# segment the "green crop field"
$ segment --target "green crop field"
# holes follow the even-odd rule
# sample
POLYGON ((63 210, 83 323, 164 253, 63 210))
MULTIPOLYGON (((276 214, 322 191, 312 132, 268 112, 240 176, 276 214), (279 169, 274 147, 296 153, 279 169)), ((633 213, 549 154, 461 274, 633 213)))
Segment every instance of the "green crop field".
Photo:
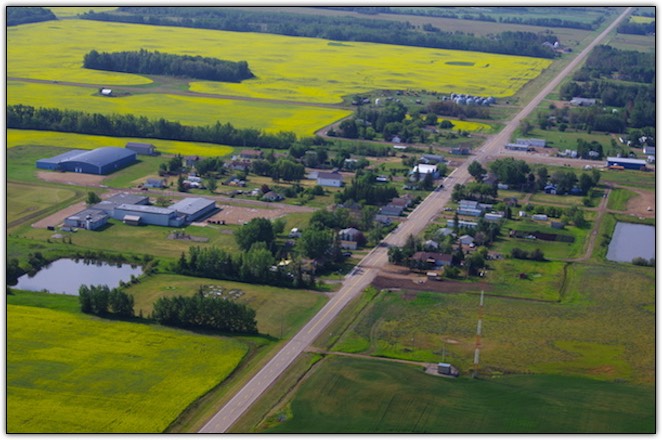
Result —
POLYGON ((136 75, 86 70, 81 67, 83 55, 93 49, 109 51, 148 49, 178 54, 199 55, 231 60, 246 60, 257 78, 240 84, 205 82, 192 82, 191 90, 199 92, 311 102, 339 103, 342 96, 378 89, 422 89, 503 97, 511 95, 551 64, 551 60, 461 51, 440 50, 354 42, 342 43, 310 38, 300 38, 266 34, 240 33, 194 29, 151 26, 78 20, 68 20, 60 22, 37 23, 8 29, 7 41, 8 77, 28 78, 110 85, 147 84, 150 80, 136 75), (58 52, 58 58, 48 55, 58 52))
POLYGON ((59 147, 65 147, 71 149, 92 149, 107 146, 123 147, 128 142, 142 142, 151 143, 156 146, 158 152, 169 154, 193 155, 206 156, 225 156, 231 154, 235 149, 229 146, 197 142, 189 142, 143 138, 127 138, 89 135, 48 131, 8 129, 6 133, 7 149, 22 145, 33 145, 59 147))
POLYGON ((105 97, 97 94, 94 88, 46 84, 29 83, 20 81, 8 81, 7 98, 9 105, 23 104, 38 107, 54 107, 71 110, 107 114, 132 114, 138 116, 145 116, 150 119, 163 119, 180 122, 185 125, 212 125, 219 121, 223 123, 228 122, 238 128, 254 128, 272 132, 283 131, 292 131, 299 136, 312 136, 316 130, 345 117, 351 113, 347 110, 249 100, 220 99, 207 97, 196 97, 162 93, 149 93, 118 97, 105 97))
POLYGON ((505 377, 497 381, 482 381, 463 378, 455 380, 436 377, 426 374, 418 367, 395 364, 376 360, 365 360, 330 357, 320 362, 315 371, 300 387, 293 399, 279 415, 268 421, 258 430, 273 433, 556 433, 655 433, 655 389, 651 386, 637 386, 625 384, 613 384, 581 378, 569 378, 550 375, 505 377))
POLYGON ((135 297, 135 310, 141 310, 146 314, 151 313, 153 303, 161 296, 192 296, 201 285, 210 286, 220 286, 226 289, 239 289, 245 293, 236 300, 256 310, 259 331, 263 334, 267 334, 277 337, 286 336, 295 330, 316 312, 326 302, 326 297, 319 293, 301 290, 297 290, 212 279, 197 278, 167 274, 163 274, 150 277, 137 284, 130 287, 127 292, 135 297))
POLYGON ((81 314, 13 304, 10 295, 7 308, 7 382, 6 397, 7 433, 162 433, 188 405, 222 381, 235 369, 248 350, 246 344, 226 338, 206 336, 149 325, 104 320, 81 314))

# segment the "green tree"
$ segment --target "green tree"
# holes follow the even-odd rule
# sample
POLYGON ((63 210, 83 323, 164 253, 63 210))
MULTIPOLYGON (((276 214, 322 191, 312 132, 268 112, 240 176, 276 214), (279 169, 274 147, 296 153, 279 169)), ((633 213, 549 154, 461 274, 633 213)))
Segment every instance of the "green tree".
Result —
POLYGON ((213 194, 216 190, 218 186, 217 180, 213 177, 209 177, 205 182, 205 185, 209 192, 213 194))
POLYGON ((241 249, 245 251, 249 250, 254 243, 261 242, 265 243, 266 247, 270 249, 275 237, 272 223, 268 219, 259 217, 251 220, 236 231, 234 235, 237 243, 241 249))
POLYGON ((284 231, 286 223, 286 220, 283 218, 279 218, 272 221, 272 228, 274 235, 282 234, 284 231))
POLYGON ((474 160, 468 167, 468 171, 473 178, 478 182, 482 182, 482 178, 486 173, 487 172, 480 163, 474 160))
POLYGON ((87 193, 87 197, 86 201, 87 205, 93 205, 101 202, 101 198, 93 191, 91 191, 87 193))
POLYGON ((309 228, 303 232, 297 243, 297 248, 300 254, 312 259, 317 259, 328 255, 331 250, 335 233, 333 230, 325 228, 321 229, 309 228))

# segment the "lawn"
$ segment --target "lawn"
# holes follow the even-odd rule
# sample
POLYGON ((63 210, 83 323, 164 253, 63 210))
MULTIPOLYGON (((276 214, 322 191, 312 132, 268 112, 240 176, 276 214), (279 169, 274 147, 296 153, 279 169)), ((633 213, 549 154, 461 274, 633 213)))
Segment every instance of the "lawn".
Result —
POLYGON ((59 132, 35 130, 29 130, 7 129, 7 148, 29 145, 42 146, 65 147, 69 149, 93 149, 108 146, 124 147, 129 142, 139 142, 150 143, 156 146, 157 151, 161 153, 188 155, 211 156, 225 156, 231 154, 235 149, 229 146, 197 142, 190 142, 143 138, 128 138, 101 136, 59 132))
POLYGON ((7 36, 8 77, 29 78, 108 85, 147 84, 150 80, 136 75, 86 70, 80 67, 84 54, 93 49, 109 51, 148 49, 176 54, 199 55, 237 61, 246 59, 256 78, 239 84, 208 82, 193 82, 190 90, 205 93, 323 103, 339 103, 344 96, 380 89, 422 89, 500 97, 512 95, 551 64, 550 60, 524 57, 353 42, 340 43, 320 39, 291 37, 278 35, 179 28, 174 33, 172 28, 166 27, 79 20, 41 23, 9 28, 7 36), (57 52, 59 57, 47 56, 57 52))
POLYGON ((270 420, 266 432, 277 433, 534 433, 655 433, 655 396, 653 387, 608 383, 580 378, 570 378, 551 375, 535 376, 512 376, 493 381, 471 380, 467 378, 452 380, 427 375, 417 367, 377 361, 330 357, 320 362, 311 376, 304 381, 291 401, 280 413, 283 421, 270 420))
MULTIPOLYGON (((200 335, 158 326, 106 320, 73 312, 13 304, 14 297, 9 296, 7 310, 7 390, 7 433, 159 433, 164 431, 188 405, 224 380, 237 366, 248 351, 247 345, 228 338, 200 335)), ((78 302, 74 297, 63 299, 78 302)))
POLYGON ((170 274, 160 274, 145 279, 138 284, 133 285, 125 291, 134 296, 136 313, 141 309, 146 317, 152 310, 152 305, 159 297, 182 296, 192 296, 201 285, 209 285, 220 286, 227 290, 238 289, 245 293, 236 300, 256 310, 259 333, 270 335, 279 338, 289 336, 311 317, 326 301, 326 297, 319 293, 302 290, 289 289, 228 281, 189 277, 170 274))
POLYGON ((202 126, 213 125, 218 121, 231 124, 237 128, 245 129, 252 128, 270 132, 291 131, 298 136, 312 136, 315 131, 349 115, 350 111, 342 109, 251 100, 224 99, 208 97, 198 97, 164 93, 144 93, 118 97, 105 97, 97 94, 95 88, 62 85, 58 84, 42 84, 17 81, 7 81, 7 104, 12 105, 22 104, 37 107, 56 108, 102 114, 132 114, 136 116, 144 116, 150 119, 165 119, 169 121, 176 121, 184 125, 202 126))

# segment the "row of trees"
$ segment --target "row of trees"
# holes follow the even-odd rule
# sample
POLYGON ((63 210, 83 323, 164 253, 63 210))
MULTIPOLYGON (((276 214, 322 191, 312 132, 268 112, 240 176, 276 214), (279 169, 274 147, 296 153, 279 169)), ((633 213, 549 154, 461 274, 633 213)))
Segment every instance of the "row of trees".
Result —
POLYGON ((545 261, 544 253, 538 248, 530 252, 519 248, 513 248, 510 253, 511 258, 520 259, 525 259, 537 261, 545 261))
POLYGON ((82 312, 88 314, 93 314, 99 316, 106 316, 111 314, 123 318, 132 318, 134 315, 134 301, 133 296, 127 294, 120 289, 116 288, 110 289, 107 285, 93 286, 81 285, 79 289, 79 300, 82 312))
POLYGON ((266 133, 256 129, 238 129, 229 123, 221 124, 218 120, 214 125, 198 126, 189 126, 163 119, 148 119, 147 117, 128 114, 112 114, 108 115, 52 108, 37 108, 20 104, 8 106, 6 118, 8 128, 46 130, 123 137, 137 137, 214 143, 241 147, 250 146, 271 149, 287 149, 297 139, 293 132, 266 133))
POLYGON ((14 26, 22 24, 46 21, 53 20, 57 20, 57 18, 53 12, 48 9, 41 7, 10 6, 9 6, 6 6, 6 12, 7 26, 14 26))
POLYGON ((154 304, 151 318, 163 325, 191 329, 191 328, 234 333, 243 333, 256 334, 258 331, 255 311, 250 307, 219 297, 205 295, 201 289, 192 297, 179 296, 173 297, 160 297, 154 304))
POLYGON ((520 32, 506 31, 486 38, 460 32, 421 32, 413 25, 408 22, 336 16, 316 15, 276 12, 249 11, 226 8, 182 7, 121 7, 115 12, 88 12, 80 17, 86 19, 196 28, 225 30, 243 32, 255 32, 318 38, 339 41, 355 41, 446 49, 467 50, 492 53, 550 58, 557 56, 554 51, 542 45, 544 41, 554 42, 558 39, 552 34, 539 34, 531 32, 520 32))
POLYGON ((277 261, 271 251, 264 242, 254 242, 247 251, 240 253, 231 253, 215 246, 202 248, 197 246, 190 247, 188 254, 182 253, 180 258, 174 266, 174 272, 191 276, 244 282, 256 284, 263 284, 296 288, 314 287, 314 279, 303 271, 303 267, 298 260, 284 266, 276 265, 277 261))
POLYGON ((253 78, 254 74, 250 70, 246 61, 235 62, 208 57, 169 54, 156 51, 152 52, 142 49, 138 51, 106 52, 91 51, 84 56, 83 67, 90 69, 133 73, 163 75, 193 78, 205 80, 229 82, 239 82, 243 80, 253 78))
MULTIPOLYGON (((433 101, 426 106, 426 111, 432 114, 447 116, 462 119, 476 118, 479 119, 490 119, 490 113, 489 108, 479 106, 461 105, 453 101, 448 100, 446 101, 433 101)), ((451 127, 440 127, 443 128, 453 128, 451 127)))

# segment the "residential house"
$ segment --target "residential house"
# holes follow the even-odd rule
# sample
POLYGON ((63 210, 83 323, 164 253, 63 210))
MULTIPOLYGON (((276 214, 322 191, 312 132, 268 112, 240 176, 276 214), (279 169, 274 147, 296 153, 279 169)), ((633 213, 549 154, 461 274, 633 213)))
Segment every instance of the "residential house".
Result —
POLYGON ((283 196, 273 191, 268 192, 262 196, 262 200, 270 202, 277 202, 283 200, 284 198, 283 196))
POLYGON ((194 167, 196 163, 200 160, 200 157, 196 155, 189 155, 191 156, 186 156, 183 158, 185 166, 189 168, 194 167))
POLYGON ((242 150, 238 156, 242 159, 258 159, 262 158, 263 154, 264 153, 260 150, 252 149, 245 149, 247 150, 242 150))
POLYGON ((416 261, 420 263, 426 263, 431 266, 436 268, 450 265, 452 261, 452 255, 435 252, 417 251, 411 258, 411 260, 416 261))
MULTIPOLYGON (((474 229, 478 226, 477 222, 472 222, 463 220, 459 220, 458 225, 458 227, 463 228, 474 229)), ((449 219, 447 222, 447 227, 452 228, 456 225, 453 219, 449 219)))
POLYGON ((398 206, 390 204, 380 208, 377 215, 392 216, 400 216, 404 210, 404 206, 398 206))
POLYGON ((354 250, 358 249, 358 242, 349 240, 340 240, 340 244, 339 245, 341 249, 354 250))
POLYGON ((544 192, 548 194, 557 194, 557 189, 556 185, 550 184, 549 184, 544 187, 544 192))
POLYGON ((341 187, 343 184, 343 177, 340 173, 334 172, 323 172, 319 171, 317 178, 317 184, 321 186, 332 187, 341 187))
POLYGON ((444 163, 445 161, 444 157, 439 155, 429 154, 423 154, 419 160, 419 163, 428 164, 435 164, 444 163))
POLYGON ((570 104, 576 106, 583 107, 588 106, 592 106, 596 104, 596 99, 588 98, 577 97, 573 97, 570 101, 570 104))
POLYGON ((655 147, 653 146, 644 146, 642 150, 644 155, 651 156, 655 156, 655 147))
POLYGON ((530 217, 534 220, 542 221, 546 221, 548 220, 548 216, 545 214, 535 214, 530 217))
POLYGON ((143 186, 143 187, 148 188, 165 188, 166 186, 166 180, 164 179, 152 178, 148 178, 143 186))
POLYGON ((416 180, 415 176, 418 174, 418 180, 422 180, 425 176, 429 174, 435 179, 439 177, 439 173, 436 165, 424 164, 417 164, 412 169, 409 174, 411 180, 416 180))
POLYGON ((458 155, 468 155, 470 154, 470 150, 467 148, 459 147, 455 147, 457 148, 452 148, 450 151, 451 154, 458 155))
POLYGON ((343 229, 338 232, 338 235, 341 240, 354 241, 358 241, 363 237, 363 233, 359 230, 355 228, 351 227, 349 228, 343 229))
POLYGON ((474 244, 474 238, 471 236, 467 234, 460 236, 459 239, 460 244, 470 246, 474 244))
POLYGON ((438 249, 439 247, 439 243, 433 240, 428 240, 423 243, 423 249, 429 251, 434 251, 438 249))
POLYGON ((484 215, 484 219, 487 221, 498 221, 502 220, 504 216, 503 213, 497 213, 493 212, 491 213, 487 213, 484 215))

